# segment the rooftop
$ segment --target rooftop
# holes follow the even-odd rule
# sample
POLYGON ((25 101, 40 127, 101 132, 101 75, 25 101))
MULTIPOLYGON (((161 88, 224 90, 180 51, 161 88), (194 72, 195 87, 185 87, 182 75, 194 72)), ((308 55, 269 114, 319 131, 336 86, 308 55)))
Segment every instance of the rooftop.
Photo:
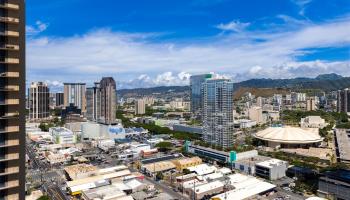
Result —
POLYGON ((176 167, 172 162, 168 161, 160 161, 162 162, 158 162, 151 164, 153 163, 145 165, 144 164, 144 168, 146 168, 146 170, 152 173, 158 172, 161 171, 166 171, 171 169, 175 169, 176 167))
POLYGON ((65 167, 64 169, 70 178, 74 179, 74 176, 75 178, 77 174, 79 174, 91 172, 97 171, 98 169, 97 167, 89 164, 76 164, 78 165, 73 165, 65 167))
POLYGON ((271 160, 262 161, 264 162, 257 163, 257 165, 267 168, 272 168, 276 166, 286 165, 286 163, 288 162, 277 159, 269 159, 271 160))
POLYGON ((343 182, 350 184, 350 170, 337 170, 335 171, 328 171, 323 174, 325 178, 326 176, 328 179, 332 179, 343 182))
POLYGON ((178 162, 180 165, 184 165, 189 164, 195 162, 202 162, 202 159, 196 156, 197 157, 185 158, 179 159, 174 162, 178 162))
POLYGON ((323 140, 319 135, 318 133, 318 129, 303 129, 298 127, 294 127, 286 126, 284 127, 270 127, 256 133, 255 136, 256 138, 267 141, 283 143, 294 144, 306 144, 320 142, 323 140))
POLYGON ((104 186, 96 188, 83 191, 83 195, 89 199, 100 200, 106 199, 117 198, 122 197, 127 195, 122 191, 118 189, 119 188, 113 185, 106 185, 108 186, 104 186))
POLYGON ((337 129, 336 132, 336 137, 337 147, 339 151, 339 156, 341 160, 344 160, 350 162, 350 134, 349 132, 348 134, 346 129, 337 129))
POLYGON ((187 169, 192 172, 194 172, 198 175, 204 175, 212 173, 216 171, 218 169, 214 166, 210 166, 207 164, 200 164, 200 165, 189 167, 187 169))
POLYGON ((195 187, 195 193, 199 194, 219 188, 223 188, 224 186, 224 184, 220 181, 215 181, 205 184, 200 185, 195 187))
POLYGON ((211 199, 218 199, 222 200, 227 199, 231 199, 240 200, 245 199, 270 190, 276 187, 276 186, 267 182, 263 181, 251 176, 248 176, 240 174, 236 174, 229 176, 231 184, 231 185, 235 187, 235 189, 215 196, 211 199))

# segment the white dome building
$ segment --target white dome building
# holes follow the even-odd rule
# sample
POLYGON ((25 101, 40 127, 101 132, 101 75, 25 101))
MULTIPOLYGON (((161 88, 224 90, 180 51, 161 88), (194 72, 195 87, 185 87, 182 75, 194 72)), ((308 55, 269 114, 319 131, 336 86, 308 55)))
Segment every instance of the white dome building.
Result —
POLYGON ((324 140, 320 136, 317 128, 310 128, 306 129, 295 127, 286 126, 284 127, 270 127, 264 130, 258 132, 253 136, 256 138, 266 142, 267 146, 275 148, 275 147, 288 148, 308 147, 311 146, 317 146, 324 140))

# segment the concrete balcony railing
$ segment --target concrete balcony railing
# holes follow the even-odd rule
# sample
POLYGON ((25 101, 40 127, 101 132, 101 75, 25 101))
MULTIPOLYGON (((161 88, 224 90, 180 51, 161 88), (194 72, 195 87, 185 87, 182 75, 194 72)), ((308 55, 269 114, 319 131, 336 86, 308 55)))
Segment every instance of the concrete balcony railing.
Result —
POLYGON ((11 194, 6 196, 5 199, 6 200, 18 200, 19 198, 19 194, 18 193, 16 194, 11 194))
POLYGON ((14 174, 19 172, 19 167, 9 167, 7 168, 3 169, 5 170, 0 171, 0 176, 3 175, 14 174))
POLYGON ((4 161, 15 160, 19 159, 19 153, 8 153, 10 154, 6 154, 5 156, 0 157, 0 161, 4 161))
POLYGON ((18 24, 19 23, 19 19, 18 18, 8 17, 0 17, 0 22, 4 22, 9 23, 18 24))
POLYGON ((8 126, 3 129, 0 129, 0 133, 4 133, 17 132, 19 131, 19 126, 8 126))
POLYGON ((0 147, 4 147, 17 146, 19 145, 19 140, 17 139, 13 139, 11 140, 6 140, 5 142, 1 143, 0 142, 0 147))
POLYGON ((0 63, 9 64, 19 64, 19 59, 17 58, 2 58, 1 60, 0 58, 0 63))
POLYGON ((14 10, 19 10, 19 5, 10 3, 0 3, 0 8, 2 8, 14 10))
POLYGON ((5 184, 1 185, 0 186, 0 190, 8 189, 9 188, 18 187, 19 185, 19 181, 17 180, 13 180, 11 181, 7 181, 5 184))
POLYGON ((4 73, 0 73, 0 77, 4 77, 17 78, 19 77, 19 72, 2 72, 4 73))
POLYGON ((20 115, 19 114, 18 112, 8 112, 10 113, 5 113, 2 115, 0 115, 0 119, 9 119, 16 118, 20 115))
POLYGON ((1 87, 0 86, 0 91, 19 91, 19 86, 15 85, 9 85, 1 87))
POLYGON ((4 32, 0 32, 0 35, 4 36, 8 36, 17 37, 19 36, 19 32, 15 31, 2 31, 4 32))
POLYGON ((5 50, 19 50, 19 45, 7 44, 3 44, 5 45, 1 45, 0 48, 0 49, 5 50))
POLYGON ((4 101, 0 101, 0 105, 18 105, 19 103, 19 99, 5 99, 4 101))

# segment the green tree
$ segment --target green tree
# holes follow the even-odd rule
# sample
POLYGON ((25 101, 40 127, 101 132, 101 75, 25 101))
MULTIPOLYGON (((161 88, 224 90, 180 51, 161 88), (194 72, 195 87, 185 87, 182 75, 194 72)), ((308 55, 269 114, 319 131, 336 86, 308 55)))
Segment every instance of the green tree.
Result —
POLYGON ((162 180, 164 177, 163 173, 161 172, 157 172, 156 177, 157 180, 162 180))
POLYGON ((42 196, 37 199, 38 200, 50 200, 49 196, 45 195, 42 196))
POLYGON ((155 145, 155 147, 159 148, 159 150, 163 152, 170 151, 172 149, 173 145, 171 142, 169 142, 163 141, 165 142, 161 142, 155 145))

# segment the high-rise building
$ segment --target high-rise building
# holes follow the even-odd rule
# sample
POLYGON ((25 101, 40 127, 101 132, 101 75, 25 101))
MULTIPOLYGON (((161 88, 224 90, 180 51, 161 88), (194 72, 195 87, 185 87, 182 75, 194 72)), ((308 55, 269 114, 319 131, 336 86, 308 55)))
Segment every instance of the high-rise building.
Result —
POLYGON ((28 92, 29 96, 29 118, 32 120, 38 120, 48 118, 50 114, 49 105, 50 105, 49 96, 50 95, 48 85, 42 82, 32 82, 28 92))
POLYGON ((198 118, 200 118, 202 114, 201 112, 202 106, 202 95, 201 88, 203 83, 208 79, 212 78, 212 74, 202 74, 200 75, 194 75, 190 77, 190 86, 191 92, 190 96, 191 100, 191 106, 190 104, 191 112, 198 118))
POLYGON ((64 93, 60 92, 59 93, 55 93, 55 105, 56 107, 60 107, 64 106, 64 93))
POLYGON ((111 77, 103 77, 100 83, 101 101, 101 111, 99 119, 100 122, 106 124, 112 124, 116 123, 116 115, 117 103, 116 88, 116 84, 113 78, 111 77))
POLYGON ((308 111, 312 111, 316 110, 317 106, 316 108, 316 101, 314 97, 311 97, 307 99, 306 102, 306 110, 308 111))
POLYGON ((25 199, 25 126, 25 96, 26 92, 25 83, 25 5, 24 0, 2 0, 0 3, 0 41, 1 45, 0 50, 0 103, 0 162, 0 199, 11 199, 16 200, 21 199, 25 199))
POLYGON ((85 113, 86 111, 86 100, 85 96, 86 88, 86 84, 84 83, 64 83, 64 107, 67 107, 71 105, 69 104, 74 104, 74 106, 77 106, 80 110, 81 108, 82 113, 85 113))
POLYGON ((101 100, 100 83, 98 82, 93 83, 95 84, 94 87, 87 88, 86 93, 86 116, 88 120, 93 121, 98 121, 101 111, 101 103, 100 105, 101 100))
POLYGON ((105 77, 99 82, 95 83, 94 87, 87 88, 86 93, 86 116, 88 120, 95 121, 106 124, 116 124, 116 108, 117 104, 116 93, 116 83, 112 77, 105 77))
POLYGON ((340 112, 350 112, 350 92, 348 88, 347 88, 343 90, 339 90, 337 94, 337 111, 340 112))
POLYGON ((137 115, 141 115, 145 114, 145 109, 146 105, 144 100, 143 99, 139 99, 135 101, 135 114, 137 115))
POLYGON ((202 90, 203 106, 202 110, 203 130, 203 137, 204 141, 212 144, 221 146, 225 148, 232 147, 234 140, 233 136, 234 134, 234 111, 233 96, 234 84, 230 80, 224 79, 207 79, 202 85, 202 90))

